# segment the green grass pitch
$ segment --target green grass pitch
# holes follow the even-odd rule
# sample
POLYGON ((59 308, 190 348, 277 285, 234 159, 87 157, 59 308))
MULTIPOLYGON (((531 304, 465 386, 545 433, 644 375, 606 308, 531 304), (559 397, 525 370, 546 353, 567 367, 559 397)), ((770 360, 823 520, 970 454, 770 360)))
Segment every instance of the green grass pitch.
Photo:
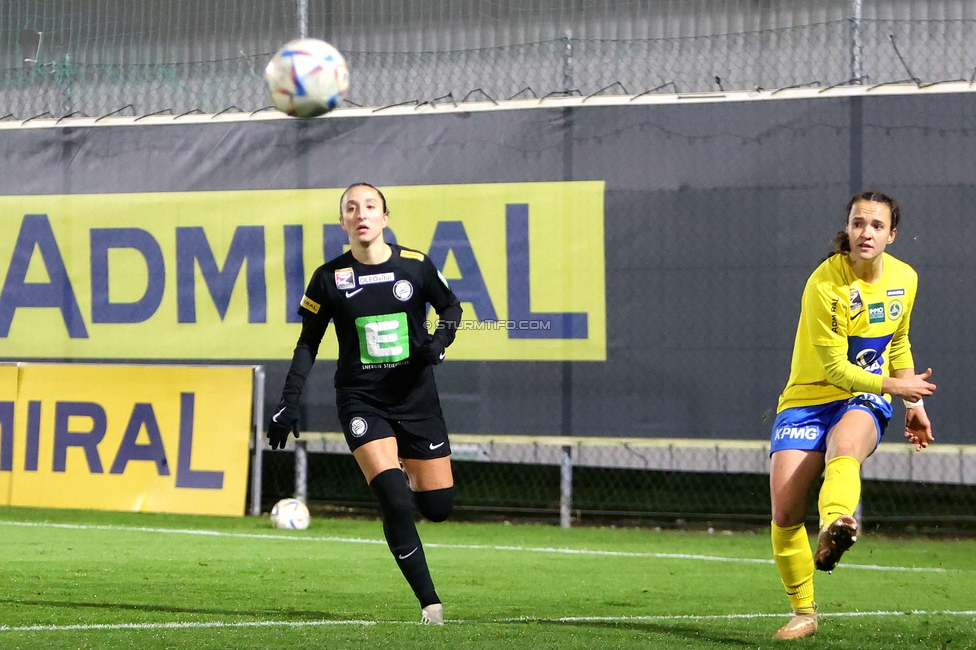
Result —
POLYGON ((866 533, 833 575, 816 574, 817 598, 822 614, 820 632, 812 639, 774 643, 769 636, 787 620, 788 604, 770 555, 768 535, 595 528, 564 530, 552 526, 455 523, 419 525, 448 622, 442 629, 419 626, 419 608, 391 558, 377 521, 315 518, 309 531, 272 531, 267 518, 225 518, 0 508, 2 583, 0 594, 0 648, 414 648, 772 648, 976 648, 976 543, 972 540, 892 539, 866 533))

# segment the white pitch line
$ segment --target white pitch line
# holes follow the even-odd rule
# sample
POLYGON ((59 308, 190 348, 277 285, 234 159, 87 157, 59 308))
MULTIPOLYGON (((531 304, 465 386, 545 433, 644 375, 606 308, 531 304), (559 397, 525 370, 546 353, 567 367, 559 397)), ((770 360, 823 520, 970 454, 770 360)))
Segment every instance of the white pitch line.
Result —
MULTIPOLYGON (((0 521, 0 525, 23 527, 55 528, 77 530, 100 530, 189 535, 248 539, 386 545, 384 540, 357 538, 298 536, 278 534, 236 533, 195 529, 181 529, 52 523, 44 522, 26 522, 0 521)), ((435 548, 461 550, 483 550, 593 556, 666 559, 758 564, 773 565, 774 559, 745 558, 677 553, 634 552, 545 547, 526 547, 522 546, 431 543, 424 543, 425 548, 435 548)), ((843 568, 878 571, 937 573, 955 573, 963 570, 937 567, 910 567, 875 565, 843 564, 843 568)))
MULTIPOLYGON (((516 623, 521 622, 629 622, 652 621, 697 620, 734 620, 768 618, 784 618, 792 616, 792 613, 751 613, 749 614, 710 615, 657 615, 635 616, 597 616, 548 618, 521 617, 495 620, 498 622, 516 623)), ((931 616, 976 616, 976 610, 955 611, 951 610, 909 610, 907 611, 886 611, 819 613, 820 617, 838 618, 861 617, 931 616)), ((455 621, 461 623, 470 621, 455 621)))
POLYGON ((361 620, 321 620, 317 621, 269 621, 223 622, 217 621, 205 622, 132 623, 118 624, 59 625, 0 626, 0 632, 88 631, 107 630, 149 630, 174 629, 242 628, 275 627, 306 627, 351 625, 364 626, 376 625, 377 621, 361 620))
MULTIPOLYGON (((165 630, 223 628, 261 628, 284 627, 299 628, 332 626, 421 625, 413 621, 326 620, 307 621, 178 622, 156 623, 144 623, 52 625, 0 626, 0 632, 51 632, 129 630, 165 630)), ((740 620, 790 617, 792 613, 749 613, 721 615, 657 615, 635 616, 571 616, 555 618, 527 617, 481 620, 446 620, 448 625, 460 625, 528 623, 644 622, 740 620)), ((858 617, 945 616, 976 616, 976 610, 961 611, 945 610, 911 610, 907 611, 885 611, 820 613, 821 617, 839 618, 858 617)))

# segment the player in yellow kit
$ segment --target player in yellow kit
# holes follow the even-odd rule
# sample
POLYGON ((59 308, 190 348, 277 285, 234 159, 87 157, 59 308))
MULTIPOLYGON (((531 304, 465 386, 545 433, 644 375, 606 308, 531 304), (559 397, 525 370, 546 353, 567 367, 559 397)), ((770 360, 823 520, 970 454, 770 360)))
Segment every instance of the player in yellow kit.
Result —
POLYGON ((853 196, 848 204, 846 229, 837 235, 834 252, 812 273, 805 286, 788 383, 780 398, 771 438, 770 488, 772 505, 772 543, 774 558, 794 611, 793 619, 774 634, 775 639, 803 638, 817 631, 817 618, 813 584, 814 568, 832 572, 844 552, 857 540, 858 526, 853 514, 860 497, 860 465, 876 448, 892 414, 891 395, 904 399, 906 408, 905 436, 920 451, 935 438, 921 398, 932 394, 936 387, 928 381, 932 369, 916 376, 909 338, 910 317, 918 286, 914 269, 883 251, 895 239, 901 215, 896 201, 878 192, 867 192, 853 196), (804 525, 809 489, 822 473, 825 477, 819 496, 820 531, 816 553, 812 552, 804 525))

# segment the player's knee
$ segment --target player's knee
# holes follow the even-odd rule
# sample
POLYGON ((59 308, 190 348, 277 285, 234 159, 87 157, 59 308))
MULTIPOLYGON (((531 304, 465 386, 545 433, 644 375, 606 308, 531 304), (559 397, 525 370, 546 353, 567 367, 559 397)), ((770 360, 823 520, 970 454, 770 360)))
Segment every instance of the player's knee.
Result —
POLYGON ((424 517, 433 522, 441 522, 447 519, 452 512, 454 499, 454 487, 452 487, 434 490, 415 492, 414 495, 416 502, 418 508, 424 517))
POLYGON ((412 518, 413 504, 411 493, 402 470, 394 468, 378 473, 369 484, 380 505, 384 520, 404 518, 412 518))

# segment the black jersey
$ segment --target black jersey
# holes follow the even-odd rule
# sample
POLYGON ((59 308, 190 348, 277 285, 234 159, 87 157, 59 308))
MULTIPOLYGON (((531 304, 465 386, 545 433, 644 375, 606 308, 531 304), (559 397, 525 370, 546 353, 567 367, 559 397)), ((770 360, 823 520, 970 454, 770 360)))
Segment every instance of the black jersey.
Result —
POLYGON ((429 258, 422 253, 391 244, 392 256, 385 262, 374 265, 361 264, 348 252, 318 268, 309 283, 299 309, 308 330, 316 333, 318 340, 309 341, 316 350, 330 318, 334 324, 339 348, 335 383, 340 419, 355 413, 369 412, 395 419, 421 419, 442 414, 431 365, 420 349, 431 337, 425 325, 428 302, 449 326, 436 331, 445 347, 452 342, 461 311, 459 301, 429 258))

